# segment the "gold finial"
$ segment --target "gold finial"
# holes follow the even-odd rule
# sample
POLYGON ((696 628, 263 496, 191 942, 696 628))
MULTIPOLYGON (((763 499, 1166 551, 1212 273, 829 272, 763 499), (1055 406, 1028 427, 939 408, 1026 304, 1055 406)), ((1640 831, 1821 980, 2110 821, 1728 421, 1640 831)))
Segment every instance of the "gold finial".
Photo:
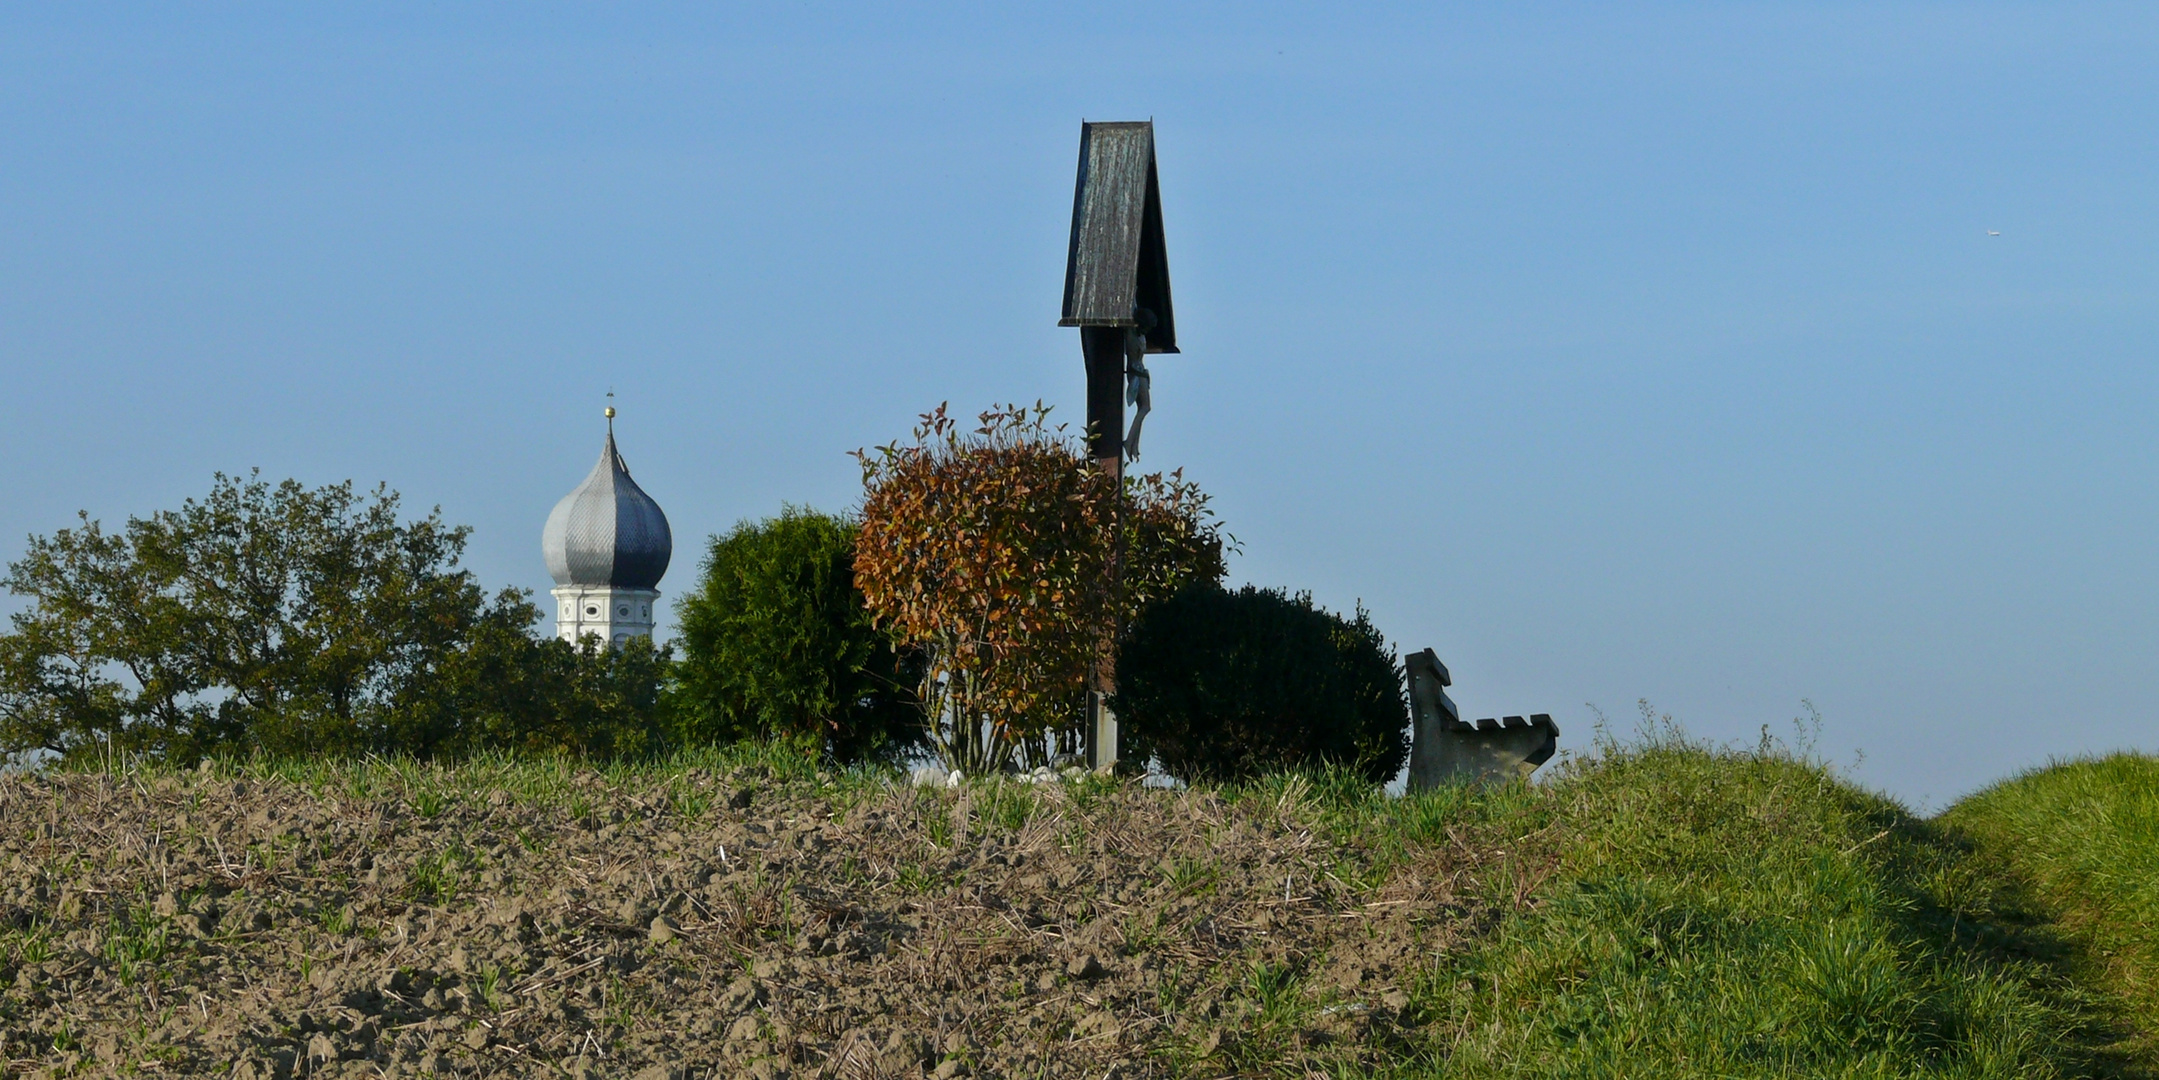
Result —
POLYGON ((612 406, 609 406, 604 409, 604 416, 608 419, 613 419, 617 413, 612 406))

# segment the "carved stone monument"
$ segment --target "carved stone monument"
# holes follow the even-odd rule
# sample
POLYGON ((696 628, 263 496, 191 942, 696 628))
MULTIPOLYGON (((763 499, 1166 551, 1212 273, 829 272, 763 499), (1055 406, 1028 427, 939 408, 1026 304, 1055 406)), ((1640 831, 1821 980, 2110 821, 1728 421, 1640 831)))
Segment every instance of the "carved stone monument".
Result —
POLYGON ((1407 783, 1412 792, 1455 781, 1504 781, 1528 776, 1555 754, 1559 731, 1549 714, 1480 719, 1473 725, 1461 720, 1458 709, 1445 692, 1452 679, 1432 648, 1404 656, 1413 712, 1413 741, 1407 783))

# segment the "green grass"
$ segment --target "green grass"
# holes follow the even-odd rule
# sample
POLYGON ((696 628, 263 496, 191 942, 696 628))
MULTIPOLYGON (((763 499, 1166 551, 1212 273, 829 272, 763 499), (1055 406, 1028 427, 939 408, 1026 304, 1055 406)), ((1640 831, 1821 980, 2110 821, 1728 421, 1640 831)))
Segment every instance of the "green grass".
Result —
POLYGON ((2119 753, 2103 759, 2060 763, 2015 777, 1962 800, 1943 815, 1941 821, 1973 842, 1989 872, 2020 885, 2036 916, 2057 927, 2069 945, 2068 960, 2082 982, 2105 991, 2125 1028, 2124 1043, 2151 1057, 2159 1052, 2159 937, 2159 758, 2119 753))
POLYGON ((105 956, 112 963, 122 985, 133 986, 152 976, 171 950, 171 931, 168 922, 154 913, 147 904, 135 904, 116 915, 107 928, 103 943, 105 956))
MULTIPOLYGON (((424 903, 446 906, 452 902, 462 883, 462 867, 468 861, 464 852, 457 850, 438 850, 416 861, 411 870, 408 880, 408 889, 415 900, 424 903)), ((332 929, 332 932, 342 932, 350 927, 332 929)))
MULTIPOLYGON (((489 753, 454 762, 431 762, 397 758, 246 758, 214 762, 210 767, 227 775, 292 783, 319 797, 338 795, 357 802, 397 801, 421 819, 434 819, 463 805, 481 805, 499 791, 527 804, 568 808, 580 817, 592 807, 590 783, 654 793, 672 814, 689 820, 710 810, 711 793, 690 782, 694 774, 752 770, 777 783, 813 783, 818 774, 816 761, 779 744, 745 743, 681 753, 656 761, 585 762, 576 758, 489 753)), ((843 784, 858 789, 890 779, 891 770, 849 770, 838 777, 843 784)), ((154 774, 165 766, 130 760, 104 763, 103 770, 126 775, 154 774)))
POLYGON ((1337 825, 1396 837, 1406 850, 1453 832, 1523 853, 1491 871, 1488 890, 1529 890, 1538 900, 1462 953, 1440 957, 1412 997, 1427 1025, 1402 1060, 1375 1075, 1451 1077, 2032 1077, 2134 1074, 2136 1062, 2107 1055, 2108 1032, 2091 996, 2066 979, 2045 931, 2019 922, 2014 885, 1991 878, 1952 831, 1842 782, 1829 770, 1772 746, 1741 753, 1697 745, 1667 729, 1565 766, 1549 784, 1487 792, 1456 788, 1399 800, 1351 802, 1337 825), (1557 858, 1539 868, 1539 851, 1557 858))

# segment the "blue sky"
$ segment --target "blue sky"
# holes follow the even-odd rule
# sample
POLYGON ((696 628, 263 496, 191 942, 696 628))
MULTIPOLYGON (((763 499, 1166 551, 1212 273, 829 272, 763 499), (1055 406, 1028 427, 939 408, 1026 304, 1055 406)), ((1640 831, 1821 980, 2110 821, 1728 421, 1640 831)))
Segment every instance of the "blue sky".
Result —
POLYGON ((598 454, 602 394, 617 390, 623 452, 676 527, 675 596, 692 580, 702 537, 790 502, 844 510, 860 497, 850 450, 901 436, 921 410, 1042 399, 1078 421, 1082 375, 1075 332, 1055 327, 1080 120, 1155 118, 1181 345, 1156 368, 1144 466, 1186 469, 1243 544, 1232 577, 1365 606, 1403 648, 1437 647, 1473 715, 1550 711, 1579 748, 1599 707, 1624 729, 1644 697, 1702 736, 1741 740, 1817 706, 1821 749, 1868 783, 1928 806, 2055 755, 2159 744, 2159 364, 2159 16, 2140 6, 1804 4, 1286 7, 1250 4, 871 8, 839 6, 10 5, 0 9, 0 360, 13 406, 0 430, 0 559, 83 510, 112 522, 202 493, 216 470, 378 482, 475 527, 469 562, 489 584, 546 588, 539 527, 598 454))

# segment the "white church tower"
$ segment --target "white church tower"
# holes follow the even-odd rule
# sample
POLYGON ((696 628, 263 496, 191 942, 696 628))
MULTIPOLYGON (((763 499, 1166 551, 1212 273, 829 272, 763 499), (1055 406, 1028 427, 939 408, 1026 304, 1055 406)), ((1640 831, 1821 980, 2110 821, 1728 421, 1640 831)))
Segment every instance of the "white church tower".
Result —
POLYGON ((658 594, 656 587, 671 561, 671 529, 659 506, 634 482, 617 450, 612 427, 615 409, 607 407, 608 433, 603 453, 590 475, 554 507, 543 531, 543 553, 555 586, 557 636, 574 643, 587 635, 597 635, 601 641, 617 647, 634 635, 651 637, 658 594))

